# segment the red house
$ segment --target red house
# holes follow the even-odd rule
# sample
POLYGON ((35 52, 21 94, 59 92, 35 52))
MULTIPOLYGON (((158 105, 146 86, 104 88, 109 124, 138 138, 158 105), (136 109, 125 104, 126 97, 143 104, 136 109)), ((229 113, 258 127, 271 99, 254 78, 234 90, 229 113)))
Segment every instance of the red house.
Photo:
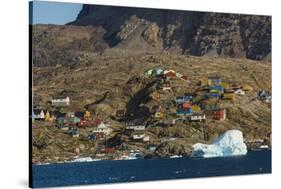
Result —
POLYGON ((101 140, 105 139, 105 134, 102 132, 98 132, 100 133, 95 133, 96 138, 97 140, 101 140))
POLYGON ((89 127, 89 121, 85 120, 81 120, 78 124, 77 126, 81 128, 89 127))
POLYGON ((179 103, 177 107, 180 109, 187 109, 191 108, 192 104, 191 102, 187 101, 184 102, 180 104, 179 103))
POLYGON ((205 112, 207 117, 209 117, 213 119, 220 120, 225 120, 226 116, 226 110, 224 109, 217 109, 215 110, 210 110, 205 112))

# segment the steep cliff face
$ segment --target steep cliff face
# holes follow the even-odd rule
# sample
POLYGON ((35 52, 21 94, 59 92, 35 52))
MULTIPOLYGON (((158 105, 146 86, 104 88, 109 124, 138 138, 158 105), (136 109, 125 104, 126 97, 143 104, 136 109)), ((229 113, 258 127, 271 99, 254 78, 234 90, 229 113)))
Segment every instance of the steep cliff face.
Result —
POLYGON ((111 48, 128 48, 131 50, 150 50, 161 51, 166 50, 172 53, 188 54, 201 56, 239 57, 260 60, 270 55, 271 49, 271 17, 265 16, 213 13, 197 12, 170 10, 151 9, 120 7, 91 5, 84 5, 76 20, 69 25, 90 25, 104 28, 105 32, 103 39, 111 48), (132 45, 134 44, 142 44, 140 45, 132 45))

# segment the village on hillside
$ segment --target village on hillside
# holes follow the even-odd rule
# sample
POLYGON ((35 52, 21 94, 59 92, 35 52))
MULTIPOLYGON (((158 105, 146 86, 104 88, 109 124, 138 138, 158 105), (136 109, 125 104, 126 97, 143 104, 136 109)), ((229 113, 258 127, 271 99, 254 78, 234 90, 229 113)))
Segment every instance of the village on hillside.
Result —
MULTIPOLYGON (((156 127, 171 128, 175 126, 192 126, 204 129, 204 136, 208 141, 208 133, 210 129, 205 130, 208 126, 207 122, 210 120, 220 123, 225 121, 233 112, 227 112, 227 108, 234 106, 237 99, 249 98, 248 94, 253 92, 253 87, 245 83, 237 83, 224 78, 219 75, 210 75, 197 81, 196 88, 192 89, 194 92, 184 93, 176 92, 174 89, 186 88, 191 81, 189 77, 171 69, 166 69, 157 67, 145 70, 142 77, 147 80, 151 81, 153 86, 150 87, 149 96, 151 103, 150 109, 136 115, 131 112, 129 106, 123 109, 116 109, 115 114, 107 119, 102 119, 93 111, 86 109, 82 111, 76 111, 72 112, 66 111, 71 102, 71 98, 67 96, 53 96, 51 102, 51 108, 34 105, 31 116, 32 126, 34 133, 32 137, 33 147, 39 149, 43 149, 48 145, 52 145, 50 141, 62 140, 63 137, 71 137, 76 145, 66 149, 67 144, 63 142, 59 148, 66 151, 65 153, 69 154, 69 158, 48 159, 48 154, 38 156, 34 153, 33 163, 56 162, 60 162, 74 160, 80 157, 91 157, 98 159, 122 160, 149 157, 154 157, 158 146, 167 141, 171 141, 176 140, 176 137, 168 137, 156 138, 150 131, 156 127), (124 141, 136 146, 136 149, 129 148, 123 145, 124 141), (60 137, 54 138, 51 131, 59 133, 60 137), (89 150, 85 150, 85 146, 88 146, 89 150), (40 132, 35 131, 40 127, 40 132), (137 145, 142 145, 144 150, 137 145), (44 130, 44 127, 49 129, 44 130)), ((270 146, 270 142, 261 137, 251 141, 245 141, 249 148, 266 148, 270 146)), ((260 90, 255 96, 254 100, 259 100, 266 104, 271 105, 271 91, 260 90)), ((168 157, 179 157, 189 155, 184 152, 178 151, 168 157)), ((271 132, 266 136, 270 141, 271 132)), ((138 82, 137 78, 134 82, 138 82)))

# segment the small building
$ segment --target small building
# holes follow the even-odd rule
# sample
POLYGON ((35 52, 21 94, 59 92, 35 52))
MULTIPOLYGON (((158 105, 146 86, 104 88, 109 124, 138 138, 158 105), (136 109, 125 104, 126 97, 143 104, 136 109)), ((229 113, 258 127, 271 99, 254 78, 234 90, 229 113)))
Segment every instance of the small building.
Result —
POLYGON ((143 132, 139 131, 134 131, 136 132, 133 132, 131 136, 133 140, 138 141, 148 142, 150 139, 150 137, 143 132))
POLYGON ((214 85, 220 85, 221 83, 221 78, 217 76, 212 76, 214 77, 209 77, 208 80, 209 81, 207 81, 209 86, 214 85))
POLYGON ((164 119, 165 115, 163 111, 156 111, 154 117, 155 119, 159 120, 164 119))
POLYGON ((116 115, 115 116, 117 120, 121 120, 125 119, 125 117, 126 111, 122 109, 121 111, 121 109, 116 111, 116 115))
POLYGON ((216 120, 225 120, 226 116, 226 111, 223 107, 222 109, 211 110, 205 111, 206 116, 216 120))
POLYGON ((171 89, 171 83, 167 81, 165 81, 165 82, 161 84, 161 89, 164 91, 171 91, 172 87, 171 89))
POLYGON ((109 135, 110 134, 112 130, 109 126, 109 125, 102 123, 98 126, 98 127, 93 130, 93 133, 104 133, 105 135, 109 135))
POLYGON ((207 99, 205 100, 200 102, 200 105, 203 110, 215 110, 220 108, 220 105, 217 99, 213 98, 209 98, 211 99, 207 99))
POLYGON ((166 70, 164 71, 164 75, 167 79, 171 79, 176 78, 176 72, 173 70, 166 70))
POLYGON ((103 132, 96 132, 94 133, 95 139, 100 140, 104 140, 105 138, 105 133, 103 132))
POLYGON ((237 95, 245 96, 245 91, 241 89, 237 89, 234 93, 237 95))
POLYGON ((53 97, 52 101, 51 99, 52 106, 59 107, 69 106, 70 104, 70 99, 69 97, 57 96, 58 97, 53 97))
POLYGON ((200 112, 201 111, 201 107, 197 105, 193 105, 191 106, 192 112, 200 112))
POLYGON ((191 115, 192 113, 192 109, 190 108, 186 109, 177 109, 176 111, 176 115, 182 116, 191 115))
POLYGON ((222 96, 222 99, 225 100, 234 100, 235 98, 234 92, 226 92, 228 93, 224 93, 222 96))
POLYGON ((68 132, 73 138, 75 138, 79 137, 79 130, 76 128, 70 128, 68 132))
POLYGON ((155 68, 154 71, 155 76, 162 76, 164 74, 164 70, 161 68, 155 68))
POLYGON ((89 121, 85 120, 80 120, 80 121, 77 126, 83 128, 89 127, 90 124, 89 121))
POLYGON ((133 120, 135 121, 126 122, 126 130, 135 130, 133 131, 145 130, 145 128, 146 126, 144 121, 140 120, 133 120))
POLYGON ((221 85, 213 85, 209 87, 209 92, 212 93, 223 93, 224 91, 224 87, 221 85))
POLYGON ((145 125, 136 125, 132 126, 126 126, 126 130, 132 130, 137 131, 141 131, 145 130, 145 125))
POLYGON ((206 93, 205 96, 207 98, 221 98, 221 94, 219 93, 206 93))
POLYGON ((179 104, 183 103, 187 101, 191 101, 193 98, 193 96, 191 95, 185 95, 181 96, 177 96, 176 99, 175 98, 177 104, 179 104))
POLYGON ((192 114, 190 117, 190 121, 193 122, 195 122, 199 121, 200 122, 206 120, 206 115, 202 113, 195 113, 197 114, 192 114))
POLYGON ((135 140, 141 140, 145 137, 145 133, 143 132, 133 132, 132 134, 132 138, 135 140))
POLYGON ((192 107, 192 103, 190 101, 186 101, 180 104, 177 104, 177 108, 182 109, 188 109, 192 107))
POLYGON ((44 120, 45 118, 45 113, 43 109, 33 109, 32 113, 33 111, 32 115, 33 114, 34 121, 35 120, 44 120))
POLYGON ((148 69, 144 71, 144 75, 148 77, 152 76, 154 71, 152 70, 154 69, 148 69))
POLYGON ((242 86, 242 89, 245 91, 253 91, 253 87, 252 87, 249 85, 246 84, 242 86))

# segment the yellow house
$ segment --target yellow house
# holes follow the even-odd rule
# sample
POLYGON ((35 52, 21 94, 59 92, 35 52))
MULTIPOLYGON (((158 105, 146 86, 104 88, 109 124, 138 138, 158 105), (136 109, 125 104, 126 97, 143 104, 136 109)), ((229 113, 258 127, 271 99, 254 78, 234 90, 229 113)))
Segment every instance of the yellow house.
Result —
POLYGON ((224 82, 221 83, 221 84, 224 88, 225 89, 229 89, 230 87, 228 83, 224 82))
POLYGON ((47 111, 45 115, 45 121, 52 121, 51 118, 49 111, 47 111))
POLYGON ((192 112, 197 112, 201 111, 201 110, 200 106, 196 105, 193 105, 191 106, 192 112))
POLYGON ((244 91, 253 91, 253 88, 249 85, 246 84, 242 87, 244 91))
POLYGON ((89 111, 85 111, 84 118, 90 118, 91 114, 89 111))
POLYGON ((156 112, 154 117, 156 117, 154 118, 159 120, 160 119, 164 119, 164 115, 165 117, 164 112, 160 111, 158 111, 156 112))
POLYGON ((224 93, 222 97, 224 100, 234 100, 235 98, 235 97, 234 93, 224 93))

